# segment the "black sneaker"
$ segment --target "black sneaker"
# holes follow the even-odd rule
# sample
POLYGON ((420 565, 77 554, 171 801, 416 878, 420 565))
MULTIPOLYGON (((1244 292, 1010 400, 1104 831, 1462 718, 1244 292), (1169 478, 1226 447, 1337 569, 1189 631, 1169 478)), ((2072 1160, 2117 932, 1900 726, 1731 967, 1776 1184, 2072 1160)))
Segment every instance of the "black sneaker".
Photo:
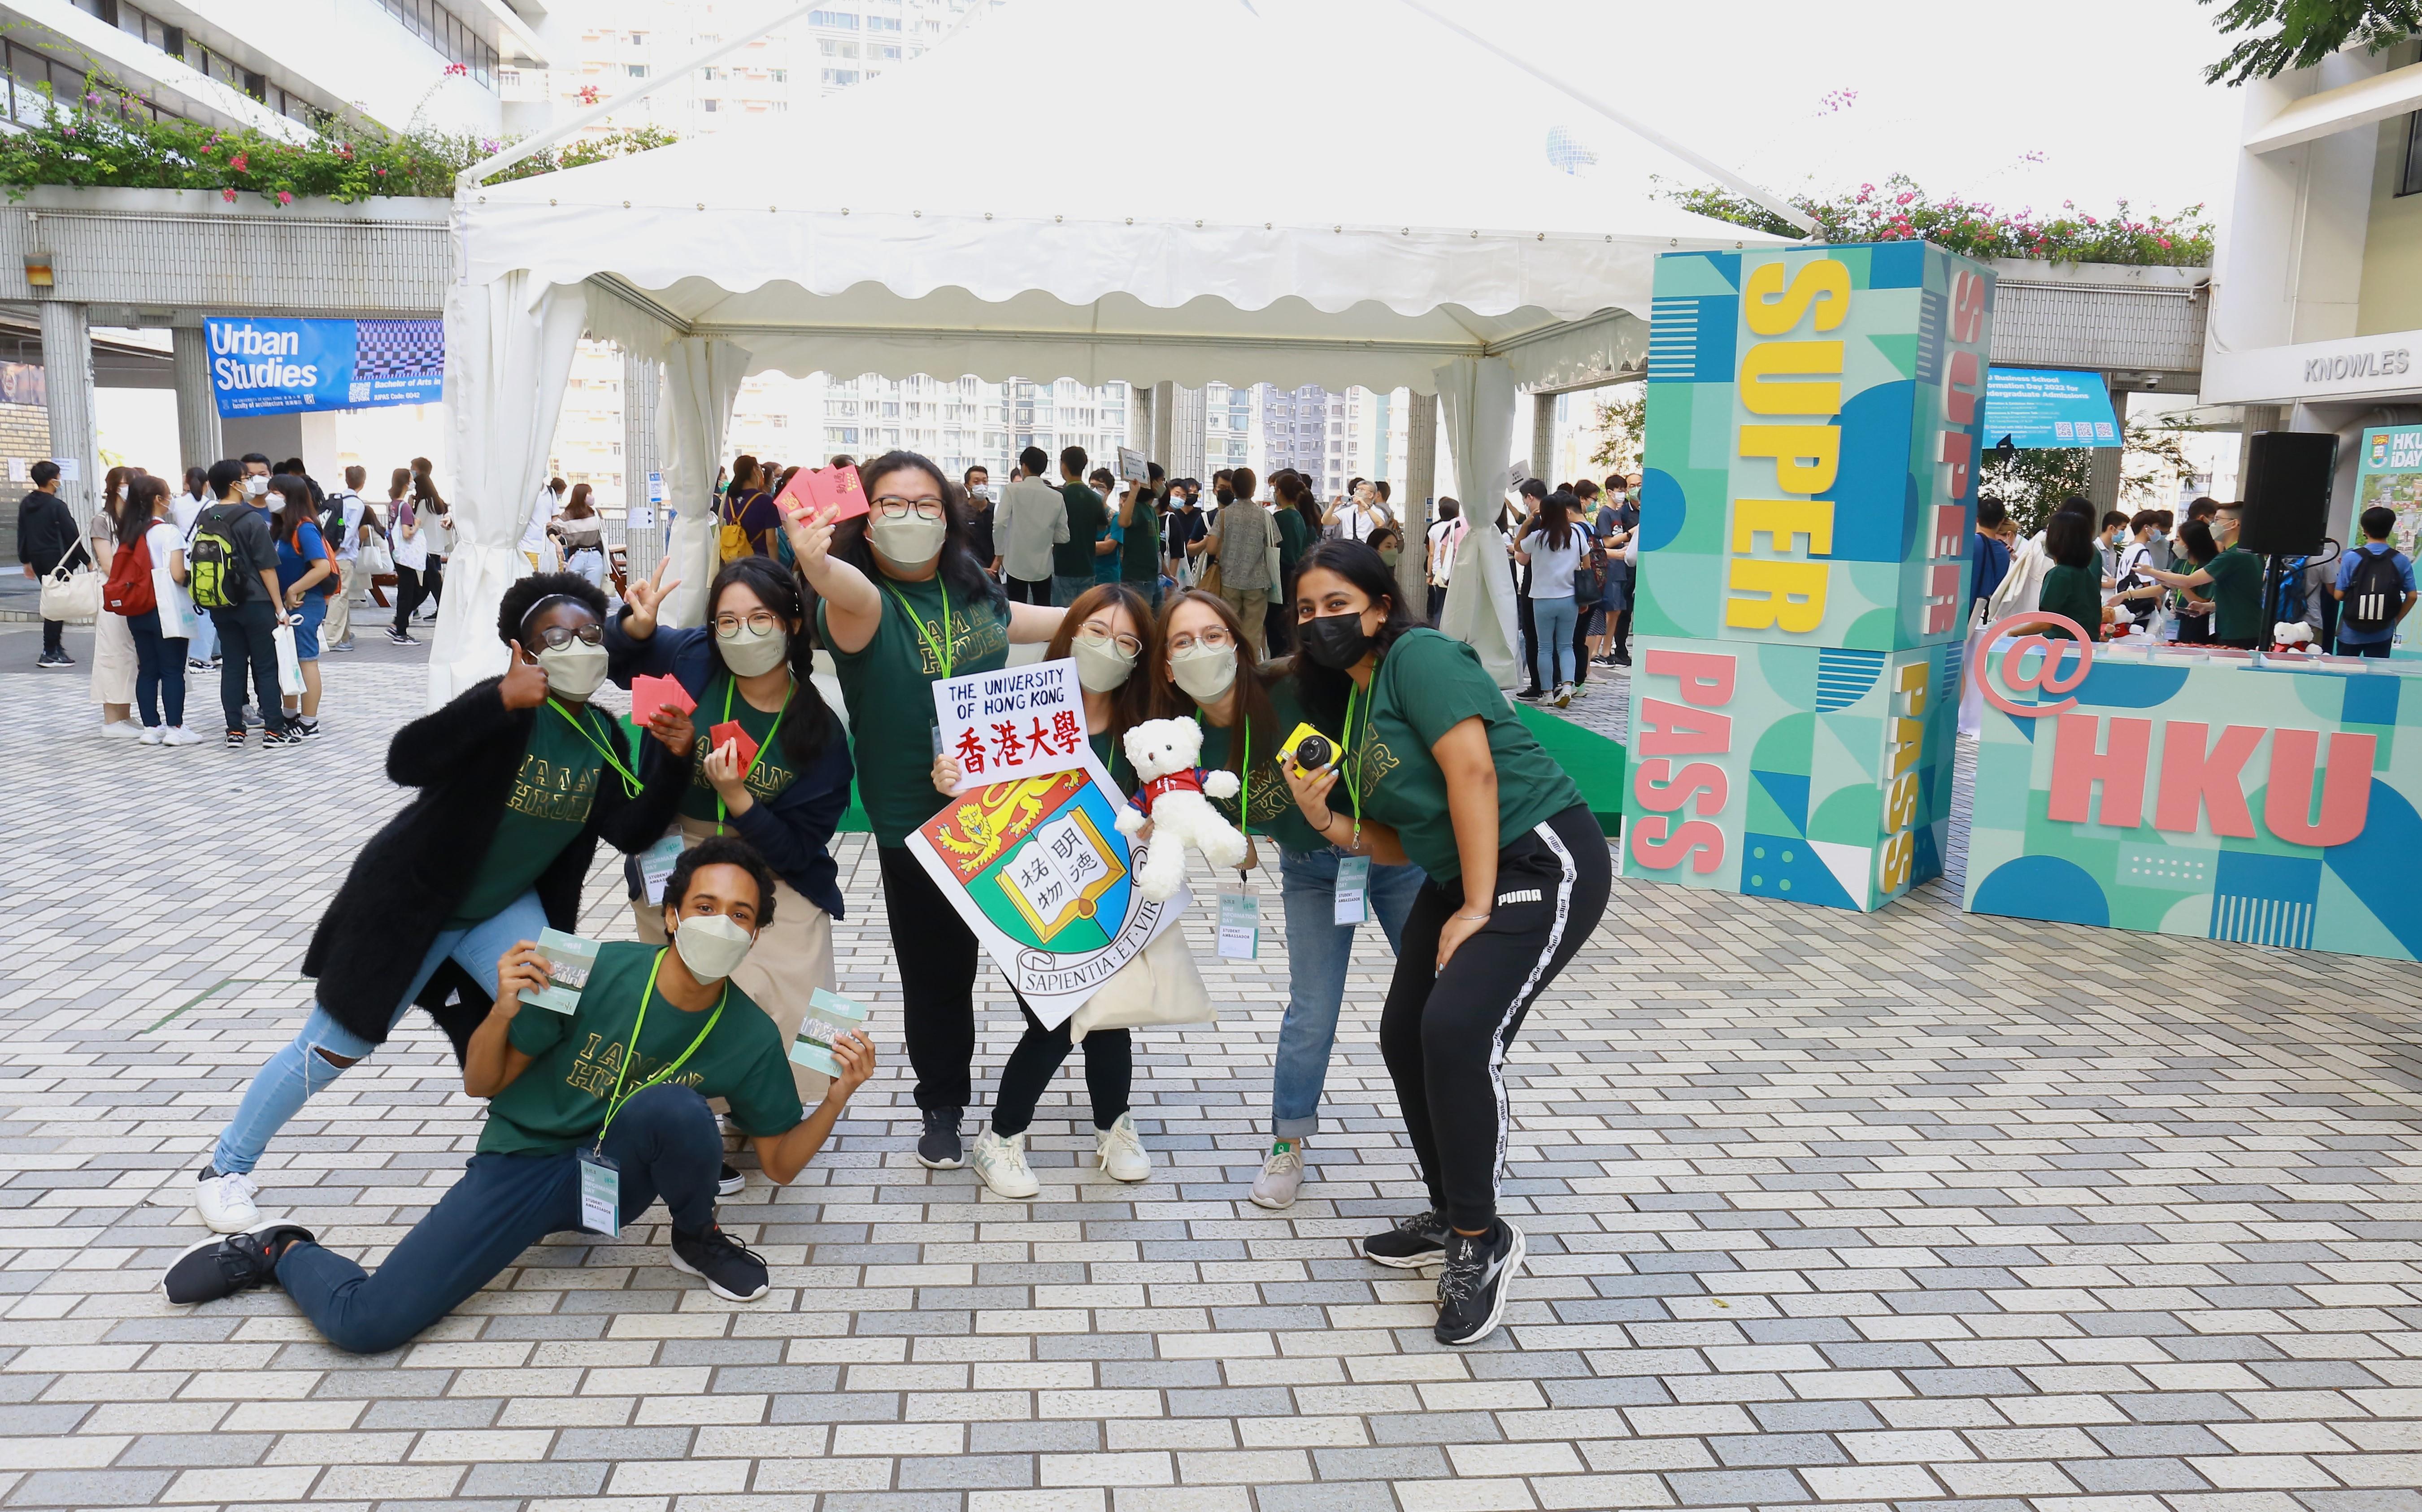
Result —
POLYGON ((275 1255, 289 1242, 315 1242, 311 1232, 283 1221, 266 1221, 240 1234, 211 1237, 189 1248, 165 1270, 161 1283, 164 1295, 172 1304, 188 1305, 213 1300, 275 1283, 275 1255))
POLYGON ((1526 1257, 1526 1241, 1521 1230, 1500 1217, 1482 1236, 1469 1236, 1450 1232, 1446 1240, 1445 1256, 1438 1285, 1440 1311, 1434 1336, 1441 1345, 1461 1346, 1481 1342, 1497 1329, 1511 1293, 1511 1284, 1526 1257))
POLYGON ((224 743, 228 748, 241 748, 246 744, 246 732, 243 730, 229 730, 225 732, 224 743))
POLYGON ((1518 698, 1526 701, 1536 702, 1543 701, 1549 696, 1545 692, 1538 689, 1525 689, 1517 694, 1518 698))
POLYGON ((917 1158, 926 1169, 957 1170, 963 1164, 964 1149, 959 1129, 964 1110, 957 1108, 923 1109, 924 1130, 917 1148, 917 1158))
POLYGON ((288 730, 289 735, 307 739, 319 737, 321 731, 318 719, 290 719, 288 730))
POLYGON ((305 743, 304 735, 291 730, 264 731, 262 744, 265 748, 281 748, 300 747, 305 743))
POLYGON ((674 1229, 670 1241, 672 1268, 700 1277, 715 1295, 732 1301, 752 1301, 765 1295, 769 1288, 769 1273, 764 1260, 712 1223, 703 1233, 692 1235, 674 1229))
POLYGON ((38 668, 45 669, 60 669, 72 668, 77 664, 63 651, 44 652, 38 658, 36 664, 38 668))
POLYGON ((387 638, 393 643, 405 645, 417 643, 409 634, 396 628, 390 627, 386 632, 387 638))
POLYGON ((724 1197, 736 1197, 744 1192, 746 1186, 746 1176, 728 1162, 722 1165, 717 1184, 718 1194, 724 1197))
POLYGON ((1364 1258, 1397 1268, 1417 1269, 1441 1261, 1450 1226, 1435 1210, 1425 1210, 1418 1215, 1400 1221, 1395 1227, 1361 1240, 1360 1250, 1364 1258))

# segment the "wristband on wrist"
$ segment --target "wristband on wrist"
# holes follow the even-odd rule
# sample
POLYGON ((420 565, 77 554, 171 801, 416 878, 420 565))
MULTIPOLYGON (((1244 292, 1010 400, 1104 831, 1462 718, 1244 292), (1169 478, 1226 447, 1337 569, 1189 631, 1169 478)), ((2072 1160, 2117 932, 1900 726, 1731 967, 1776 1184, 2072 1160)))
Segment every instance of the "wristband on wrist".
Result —
POLYGON ((1466 920, 1486 921, 1493 916, 1489 913, 1486 912, 1476 914, 1472 913, 1458 912, 1455 917, 1466 920))

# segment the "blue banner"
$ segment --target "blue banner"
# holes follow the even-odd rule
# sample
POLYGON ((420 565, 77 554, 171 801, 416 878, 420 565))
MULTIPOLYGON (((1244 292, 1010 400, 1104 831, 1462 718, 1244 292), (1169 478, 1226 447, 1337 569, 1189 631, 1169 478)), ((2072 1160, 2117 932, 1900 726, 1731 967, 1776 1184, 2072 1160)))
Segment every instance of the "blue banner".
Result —
POLYGON ((2006 440, 2017 449, 2118 448, 2123 442, 2101 374, 2096 372, 1996 368, 1990 369, 1984 410, 1983 445, 1989 451, 2006 440))
POLYGON ((221 417, 363 408, 436 402, 443 398, 443 334, 438 320, 212 319, 206 322, 212 377, 221 417))

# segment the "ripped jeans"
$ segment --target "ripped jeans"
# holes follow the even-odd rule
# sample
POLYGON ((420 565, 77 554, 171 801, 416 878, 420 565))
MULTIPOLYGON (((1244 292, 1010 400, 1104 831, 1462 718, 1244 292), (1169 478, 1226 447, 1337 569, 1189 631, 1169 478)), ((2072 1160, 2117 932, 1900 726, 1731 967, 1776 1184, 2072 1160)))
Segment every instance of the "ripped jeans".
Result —
MULTIPOLYGON (((217 1140, 211 1167, 219 1173, 251 1173, 269 1141, 312 1095, 330 1087, 350 1064, 370 1053, 377 1045, 343 1028, 316 1001, 304 1027, 290 1043, 278 1049, 254 1077, 236 1113, 217 1140)), ((496 992, 499 958, 523 940, 536 941, 548 921, 534 890, 527 891, 492 917, 469 926, 444 928, 434 937, 389 1017, 388 1030, 401 1020, 440 965, 449 957, 472 974, 492 997, 496 992)))

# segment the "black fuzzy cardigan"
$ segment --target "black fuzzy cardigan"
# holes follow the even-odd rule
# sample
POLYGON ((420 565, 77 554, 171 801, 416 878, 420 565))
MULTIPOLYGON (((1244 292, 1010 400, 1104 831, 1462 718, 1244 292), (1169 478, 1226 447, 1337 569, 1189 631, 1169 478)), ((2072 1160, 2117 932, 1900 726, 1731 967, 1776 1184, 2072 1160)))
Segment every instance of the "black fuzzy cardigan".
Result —
MULTIPOLYGON (((304 961, 303 973, 318 979, 317 1001, 345 1029, 373 1043, 384 1043, 395 1003, 447 919, 470 890, 508 803, 539 711, 508 709, 500 700, 500 678, 490 678, 396 732, 385 764, 390 780, 421 791, 364 846, 314 933, 304 961)), ((684 764, 649 763, 641 795, 631 799, 610 769, 599 783, 587 825, 540 877, 535 888, 551 927, 569 933, 576 928, 582 890, 600 836, 627 853, 653 844, 670 823, 690 777, 684 764)), ((451 961, 442 963, 416 1000, 448 1035, 459 1058, 492 1002, 484 985, 451 961)))

